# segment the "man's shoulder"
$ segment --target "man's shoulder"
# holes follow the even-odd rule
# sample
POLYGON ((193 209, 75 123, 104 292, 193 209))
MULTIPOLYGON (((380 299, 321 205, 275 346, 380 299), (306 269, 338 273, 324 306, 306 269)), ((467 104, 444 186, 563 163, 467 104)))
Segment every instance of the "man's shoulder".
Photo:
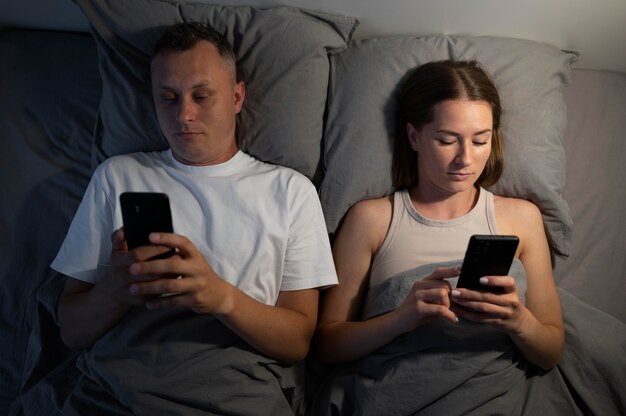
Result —
POLYGON ((118 155, 114 155, 105 160, 98 166, 96 170, 104 171, 115 170, 134 167, 150 166, 163 160, 164 151, 154 151, 152 152, 138 152, 118 155))
POLYGON ((289 182, 299 184, 302 186, 313 186, 313 185, 309 178, 300 172, 293 168, 269 161, 264 161, 258 158, 245 153, 250 159, 250 165, 257 173, 262 174, 275 175, 280 178, 289 182))

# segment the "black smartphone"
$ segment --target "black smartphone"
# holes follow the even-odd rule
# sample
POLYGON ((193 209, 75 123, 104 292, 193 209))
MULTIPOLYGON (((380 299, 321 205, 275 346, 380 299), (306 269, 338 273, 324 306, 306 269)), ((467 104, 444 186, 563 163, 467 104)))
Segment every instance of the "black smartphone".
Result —
MULTIPOLYGON (((125 192, 120 195, 120 201, 125 235, 129 250, 141 246, 150 245, 149 236, 150 232, 173 232, 172 218, 168 196, 164 193, 148 192, 125 192)), ((167 258, 175 253, 175 248, 150 259, 167 258)))
POLYGON ((507 275, 510 269, 519 241, 519 237, 512 235, 472 235, 469 241, 468 246, 466 251, 457 285, 460 288, 467 288, 473 290, 491 291, 498 293, 503 291, 500 287, 494 287, 486 286, 480 283, 479 279, 484 276, 499 275, 507 275))

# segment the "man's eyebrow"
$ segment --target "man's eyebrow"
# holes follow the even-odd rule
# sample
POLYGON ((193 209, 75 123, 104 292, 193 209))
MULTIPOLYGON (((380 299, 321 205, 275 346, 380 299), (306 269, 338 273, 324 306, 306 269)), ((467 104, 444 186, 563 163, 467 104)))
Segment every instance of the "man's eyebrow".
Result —
MULTIPOLYGON (((211 83, 208 81, 201 81, 191 86, 191 89, 195 89, 204 88, 212 89, 211 83)), ((156 88, 160 90, 176 90, 176 88, 168 85, 169 84, 157 84, 156 88)))

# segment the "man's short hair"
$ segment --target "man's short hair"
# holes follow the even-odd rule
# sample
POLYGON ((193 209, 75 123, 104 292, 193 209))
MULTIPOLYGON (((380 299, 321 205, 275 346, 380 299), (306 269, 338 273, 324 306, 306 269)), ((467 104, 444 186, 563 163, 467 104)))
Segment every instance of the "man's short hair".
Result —
POLYGON ((182 22, 168 27, 163 33, 155 45, 153 57, 170 52, 181 52, 189 50, 193 48, 201 41, 206 41, 212 44, 216 47, 226 66, 232 70, 234 78, 237 79, 236 68, 236 58, 234 50, 232 46, 223 35, 214 29, 206 25, 199 22, 182 22))

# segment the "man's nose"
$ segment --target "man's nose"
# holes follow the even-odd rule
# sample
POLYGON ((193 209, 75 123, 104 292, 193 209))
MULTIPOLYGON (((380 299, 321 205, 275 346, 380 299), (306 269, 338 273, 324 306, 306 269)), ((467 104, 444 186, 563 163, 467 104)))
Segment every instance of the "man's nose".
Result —
POLYGON ((178 121, 183 123, 195 120, 197 112, 196 108, 194 103, 187 100, 181 100, 181 101, 178 113, 178 121))

